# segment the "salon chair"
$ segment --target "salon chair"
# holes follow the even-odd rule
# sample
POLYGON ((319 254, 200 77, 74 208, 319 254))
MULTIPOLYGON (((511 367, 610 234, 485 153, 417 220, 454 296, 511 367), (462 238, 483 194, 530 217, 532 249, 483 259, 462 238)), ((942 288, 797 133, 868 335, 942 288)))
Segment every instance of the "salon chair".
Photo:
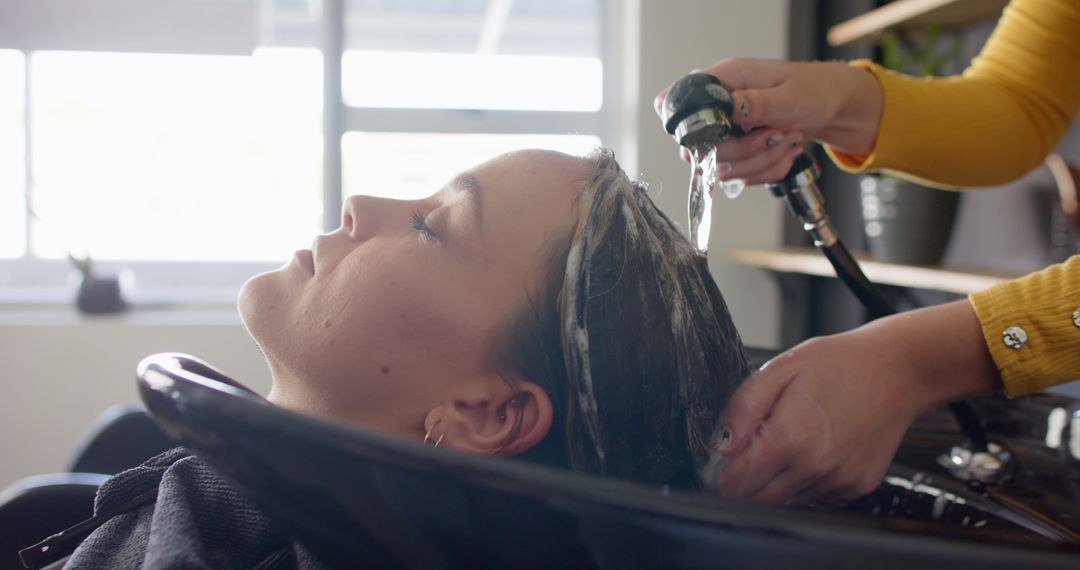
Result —
POLYGON ((847 567, 912 568, 1080 568, 1080 516, 1076 458, 1047 438, 1046 413, 1059 417, 1080 410, 1074 400, 1049 396, 1002 412, 998 399, 981 403, 996 423, 986 426, 1016 454, 1020 468, 1006 485, 970 484, 951 479, 936 461, 957 435, 947 413, 921 419, 908 436, 885 483, 870 497, 845 508, 771 508, 726 502, 712 496, 617 481, 514 461, 475 457, 439 449, 275 407, 201 361, 184 355, 163 353, 143 360, 138 369, 140 393, 151 415, 171 437, 192 450, 319 557, 334 566, 355 567, 365 564, 403 568, 613 568, 636 567, 840 568, 847 567))
POLYGON ((114 474, 138 465, 150 458, 175 446, 175 442, 166 435, 140 404, 121 404, 109 408, 97 418, 77 445, 69 468, 70 472, 114 474))
POLYGON ((136 465, 176 445, 138 403, 110 407, 96 419, 78 444, 70 462, 69 471, 25 478, 0 491, 0 570, 24 568, 16 555, 20 549, 89 518, 93 513, 94 500, 98 487, 112 475, 136 465))
POLYGON ((37 542, 43 538, 89 518, 93 513, 94 498, 98 488, 110 475, 87 473, 54 473, 22 479, 0 492, 0 570, 11 570, 23 568, 18 556, 19 550, 37 542))

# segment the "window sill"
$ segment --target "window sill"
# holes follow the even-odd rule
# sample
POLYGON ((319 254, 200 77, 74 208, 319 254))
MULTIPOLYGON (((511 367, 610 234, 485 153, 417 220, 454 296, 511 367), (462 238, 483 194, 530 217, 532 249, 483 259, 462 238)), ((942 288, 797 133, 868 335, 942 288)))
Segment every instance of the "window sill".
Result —
POLYGON ((81 313, 69 304, 50 304, 0 303, 0 326, 74 326, 97 325, 178 326, 241 326, 242 323, 234 303, 177 305, 152 304, 138 305, 123 313, 93 315, 81 313))

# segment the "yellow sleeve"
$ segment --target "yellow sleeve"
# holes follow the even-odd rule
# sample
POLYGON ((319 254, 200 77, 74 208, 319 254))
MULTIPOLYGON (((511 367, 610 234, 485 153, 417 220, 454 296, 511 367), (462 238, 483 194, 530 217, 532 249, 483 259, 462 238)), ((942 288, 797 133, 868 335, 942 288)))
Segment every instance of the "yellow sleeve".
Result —
POLYGON ((827 147, 830 156, 842 168, 851 172, 885 170, 938 186, 997 186, 1026 174, 1044 159, 1072 122, 1080 106, 1080 3, 1075 0, 1013 0, 1005 9, 999 23, 978 56, 960 77, 916 78, 891 72, 869 61, 851 62, 875 75, 883 89, 883 112, 874 149, 868 156, 849 155, 827 147))
POLYGON ((1020 279, 969 295, 969 299, 981 324, 984 340, 1001 375, 1006 393, 1011 397, 1032 393, 1060 383, 1080 379, 1080 255, 1076 255, 1062 264, 1054 265, 1020 279), (1006 343, 1006 330, 1012 333, 1006 343))

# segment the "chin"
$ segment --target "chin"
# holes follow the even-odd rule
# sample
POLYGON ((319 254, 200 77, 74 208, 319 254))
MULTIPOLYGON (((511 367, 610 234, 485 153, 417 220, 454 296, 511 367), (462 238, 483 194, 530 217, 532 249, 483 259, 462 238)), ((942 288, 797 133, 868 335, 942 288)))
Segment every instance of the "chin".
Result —
POLYGON ((280 300, 282 296, 279 271, 275 270, 257 275, 247 280, 240 289, 237 302, 239 314, 244 326, 257 343, 262 344, 262 332, 273 330, 275 321, 279 320, 277 314, 282 308, 280 300))
POLYGON ((285 268, 259 274, 247 280, 240 289, 238 296, 238 311, 244 326, 261 351, 277 378, 277 364, 292 369, 302 360, 307 345, 303 342, 304 314, 308 311, 301 305, 304 301, 303 285, 285 268))

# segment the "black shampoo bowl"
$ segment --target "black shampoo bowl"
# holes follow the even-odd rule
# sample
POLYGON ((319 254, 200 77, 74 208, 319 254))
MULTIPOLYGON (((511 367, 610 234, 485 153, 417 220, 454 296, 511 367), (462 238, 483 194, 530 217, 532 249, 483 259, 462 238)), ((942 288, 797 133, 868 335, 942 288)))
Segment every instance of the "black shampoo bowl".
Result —
MULTIPOLYGON (((1080 568, 1080 555, 1068 526, 1056 522, 1080 513, 1075 503, 1051 516, 1023 510, 994 514, 997 502, 981 488, 953 484, 964 499, 942 506, 932 499, 924 516, 917 490, 942 489, 931 482, 942 474, 919 471, 921 465, 898 465, 891 482, 864 503, 837 510, 767 508, 724 502, 714 497, 626 483, 513 461, 472 457, 277 408, 200 361, 184 355, 162 354, 145 359, 139 368, 139 387, 146 407, 167 433, 192 450, 326 562, 339 567, 460 568, 779 568, 1080 568)), ((932 424, 912 431, 918 450, 955 443, 944 436, 952 431, 932 424)), ((1068 505, 1073 497, 1062 490, 1054 498, 1068 505)), ((912 461, 927 461, 920 453, 907 452, 912 461)))

